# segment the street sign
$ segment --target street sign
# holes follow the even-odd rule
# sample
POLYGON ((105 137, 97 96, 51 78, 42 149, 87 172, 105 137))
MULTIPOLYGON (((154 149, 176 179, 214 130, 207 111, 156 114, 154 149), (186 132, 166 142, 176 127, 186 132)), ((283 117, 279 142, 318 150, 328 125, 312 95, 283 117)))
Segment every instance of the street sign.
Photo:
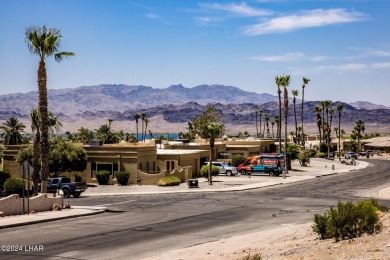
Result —
POLYGON ((27 160, 26 160, 21 164, 20 169, 20 173, 21 177, 25 179, 29 179, 30 173, 34 172, 33 171, 33 167, 29 164, 27 160))

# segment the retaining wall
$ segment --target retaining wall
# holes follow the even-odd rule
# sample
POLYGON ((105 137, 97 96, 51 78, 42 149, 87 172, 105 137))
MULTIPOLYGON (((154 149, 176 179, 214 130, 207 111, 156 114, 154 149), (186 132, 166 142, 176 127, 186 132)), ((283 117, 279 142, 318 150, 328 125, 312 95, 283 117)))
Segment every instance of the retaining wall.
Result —
MULTIPOLYGON (((63 209, 64 199, 62 196, 55 197, 51 194, 39 194, 38 196, 32 197, 30 199, 24 198, 24 205, 25 213, 27 213, 28 207, 27 208, 29 202, 29 211, 41 212, 42 211, 49 211, 53 210, 54 203, 59 204, 63 209)), ((23 198, 19 198, 19 195, 16 194, 0 199, 0 209, 6 216, 11 215, 18 215, 23 214, 23 198)))

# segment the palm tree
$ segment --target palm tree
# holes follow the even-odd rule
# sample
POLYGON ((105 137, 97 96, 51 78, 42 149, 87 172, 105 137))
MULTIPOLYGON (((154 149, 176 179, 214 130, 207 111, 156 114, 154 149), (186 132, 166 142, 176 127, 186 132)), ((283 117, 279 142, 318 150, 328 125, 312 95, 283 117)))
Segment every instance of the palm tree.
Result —
MULTIPOLYGON (((282 77, 282 85, 284 88, 284 112, 285 130, 284 144, 285 158, 285 164, 287 167, 287 160, 288 162, 287 153, 287 137, 288 111, 288 94, 287 87, 289 86, 290 82, 290 75, 287 75, 282 77)), ((286 172, 288 170, 286 166, 285 169, 286 172)), ((284 176, 283 176, 284 178, 286 177, 284 176)))
POLYGON ((142 125, 141 123, 142 135, 142 140, 144 143, 145 138, 144 140, 145 136, 144 138, 144 122, 146 115, 146 113, 141 113, 141 117, 142 123, 141 121, 142 125))
POLYGON ((136 137, 137 135, 136 139, 138 142, 138 136, 139 122, 140 115, 137 113, 136 114, 135 112, 134 117, 136 121, 136 137))
POLYGON ((113 118, 108 118, 108 123, 109 123, 108 125, 111 129, 111 125, 114 120, 113 118))
POLYGON ((269 122, 270 116, 268 114, 264 114, 264 119, 266 124, 267 130, 267 137, 268 139, 270 135, 269 126, 269 122))
MULTIPOLYGON (((333 103, 329 100, 325 100, 324 99, 323 104, 325 108, 326 120, 326 135, 327 153, 327 157, 329 160, 329 150, 330 136, 329 114, 329 106, 333 103)), ((325 124, 324 126, 324 131, 325 129, 325 124)), ((325 135, 325 130, 324 133, 323 131, 324 135, 325 135)))
POLYGON ((274 128, 275 122, 273 122, 275 121, 271 122, 272 134, 272 138, 274 138, 274 128))
MULTIPOLYGON (((277 85, 278 91, 277 89, 278 99, 279 114, 279 119, 281 119, 281 93, 282 93, 280 87, 281 86, 282 86, 283 77, 282 76, 278 76, 274 78, 277 85)), ((281 153, 281 120, 280 121, 278 126, 279 140, 279 153, 281 153)))
POLYGON ((331 130, 333 118, 334 110, 335 109, 331 108, 329 109, 330 121, 329 119, 328 135, 328 158, 329 160, 330 150, 330 140, 331 130))
POLYGON ((322 125, 322 120, 321 116, 322 106, 318 105, 315 108, 315 110, 317 114, 316 119, 317 117, 316 121, 318 128, 319 132, 320 142, 321 144, 322 137, 321 133, 323 132, 321 131, 322 125))
POLYGON ((259 134, 260 136, 257 137, 261 137, 261 120, 262 115, 263 111, 261 108, 259 111, 258 109, 259 115, 259 134))
MULTIPOLYGON (((323 100, 325 101, 321 101, 322 111, 322 127, 323 139, 325 138, 325 128, 324 130, 325 126, 325 102, 327 101, 323 100)), ((324 140, 320 140, 320 142, 324 141, 324 140)))
POLYGON ((212 168, 212 163, 214 156, 214 150, 215 138, 217 138, 221 133, 221 129, 222 129, 221 125, 215 122, 211 122, 205 126, 205 130, 206 138, 210 138, 210 155, 209 166, 208 177, 209 185, 212 185, 212 174, 211 176, 212 168))
POLYGON ((355 121, 354 129, 353 129, 356 133, 356 135, 358 143, 358 150, 360 153, 361 149, 361 145, 360 140, 362 138, 362 134, 360 133, 364 133, 365 129, 365 122, 359 119, 355 121))
POLYGON ((276 134, 279 139, 280 136, 279 128, 280 122, 280 116, 278 115, 276 115, 274 120, 276 125, 277 125, 277 134, 276 134))
POLYGON ((259 135, 258 126, 258 117, 259 111, 256 111, 255 113, 255 117, 256 131, 256 137, 260 136, 259 135))
POLYGON ((148 128, 149 119, 145 117, 144 119, 145 125, 145 133, 144 137, 146 140, 147 126, 148 128))
POLYGON ((295 121, 295 138, 296 136, 295 144, 297 143, 298 135, 297 117, 296 108, 296 97, 298 96, 299 92, 298 90, 292 90, 293 100, 294 115, 295 121))
POLYGON ((336 105, 336 108, 338 112, 338 130, 339 128, 338 142, 339 152, 338 150, 339 154, 338 152, 339 157, 339 161, 341 161, 341 131, 340 132, 341 128, 341 116, 343 108, 343 105, 340 103, 336 105))
POLYGON ((23 143, 22 137, 21 133, 23 133, 26 126, 22 123, 15 117, 10 117, 6 122, 5 121, 1 127, 0 125, 0 129, 3 130, 4 136, 3 136, 5 144, 8 145, 15 145, 23 143))
POLYGON ((28 47, 31 53, 39 56, 38 79, 39 106, 41 127, 41 156, 42 164, 41 168, 42 178, 42 193, 47 193, 47 181, 49 174, 49 159, 48 112, 47 87, 47 79, 45 59, 54 55, 55 60, 59 62, 66 57, 74 56, 75 54, 71 52, 59 52, 60 42, 62 36, 59 30, 54 28, 47 28, 46 26, 40 27, 32 26, 27 28, 26 27, 25 35, 28 47))
POLYGON ((305 144, 304 134, 303 121, 304 102, 304 92, 305 86, 309 83, 310 79, 303 77, 302 93, 301 114, 302 133, 302 146, 306 145, 305 144))

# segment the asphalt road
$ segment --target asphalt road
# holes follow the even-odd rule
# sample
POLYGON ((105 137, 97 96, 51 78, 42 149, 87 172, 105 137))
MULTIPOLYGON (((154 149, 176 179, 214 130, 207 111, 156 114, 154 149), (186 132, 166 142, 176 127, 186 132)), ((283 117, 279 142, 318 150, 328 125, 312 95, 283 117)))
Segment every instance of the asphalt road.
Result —
MULTIPOLYGON (((289 225, 311 222, 315 213, 321 213, 333 206, 339 201, 365 199, 385 185, 390 186, 390 161, 378 160, 370 160, 370 166, 365 169, 318 178, 303 182, 248 191, 180 194, 136 195, 127 195, 100 197, 88 197, 76 199, 69 199, 71 205, 104 205, 109 208, 109 212, 92 216, 44 223, 2 230, 0 235, 1 245, 22 245, 20 252, 0 252, 0 259, 60 259, 139 259, 165 251, 217 240, 224 237, 228 237, 289 225), (35 251, 26 250, 25 246, 37 246, 35 251)), ((389 207, 390 201, 379 201, 389 207)), ((238 244, 246 241, 237 241, 238 244)))

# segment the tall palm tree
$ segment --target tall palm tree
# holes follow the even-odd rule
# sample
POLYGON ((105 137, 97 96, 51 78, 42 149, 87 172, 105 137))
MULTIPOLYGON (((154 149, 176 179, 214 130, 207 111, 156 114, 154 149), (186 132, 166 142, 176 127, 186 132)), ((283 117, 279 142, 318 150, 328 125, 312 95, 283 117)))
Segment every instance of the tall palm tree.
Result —
POLYGON ((340 103, 336 105, 336 108, 338 112, 338 127, 339 131, 338 140, 338 147, 339 147, 338 151, 339 161, 341 161, 341 131, 340 132, 341 128, 341 116, 343 108, 343 105, 340 103))
POLYGON ((310 79, 303 77, 302 93, 301 114, 302 133, 302 146, 306 145, 305 144, 304 132, 303 121, 304 102, 304 90, 307 84, 309 83, 310 79))
POLYGON ((298 90, 292 90, 293 100, 294 115, 295 121, 295 144, 297 143, 298 135, 298 128, 297 121, 296 104, 296 97, 298 96, 299 92, 298 90))
POLYGON ((277 131, 276 135, 279 139, 280 135, 279 129, 280 123, 280 116, 278 115, 276 115, 274 120, 276 125, 277 125, 277 131))
POLYGON ((267 129, 267 133, 266 137, 269 138, 270 134, 269 127, 269 120, 270 118, 269 114, 264 114, 264 118, 266 125, 267 129))
POLYGON ((211 176, 212 170, 212 162, 214 157, 214 153, 215 139, 216 138, 221 134, 221 129, 222 129, 221 125, 215 122, 211 122, 205 126, 205 130, 206 138, 210 138, 210 155, 209 166, 208 177, 209 185, 212 185, 212 174, 211 176))
POLYGON ((23 133, 26 126, 22 123, 15 117, 10 117, 6 122, 5 121, 1 127, 0 125, 0 129, 3 130, 4 136, 3 136, 5 144, 8 145, 15 145, 23 143, 22 137, 21 133, 23 133))
MULTIPOLYGON (((288 166, 287 165, 288 158, 287 153, 287 133, 288 115, 288 94, 287 87, 289 86, 290 82, 290 75, 287 75, 282 77, 282 85, 284 88, 284 111, 285 131, 284 142, 285 160, 285 166, 288 166)), ((287 167, 285 167, 285 172, 288 170, 287 167)), ((285 178, 285 174, 283 177, 285 178)))
POLYGON ((145 141, 144 137, 145 139, 144 134, 144 121, 146 117, 146 113, 141 113, 141 117, 142 123, 141 121, 142 136, 142 140, 143 142, 145 141))
MULTIPOLYGON (((330 100, 324 100, 323 103, 325 108, 326 120, 326 135, 327 153, 327 157, 329 160, 329 150, 330 136, 329 114, 329 108, 332 103, 330 100)), ((325 136, 325 131, 324 132, 323 132, 325 136)), ((324 125, 324 131, 325 129, 325 127, 324 125)))
POLYGON ((321 128, 322 130, 322 120, 321 116, 322 106, 318 105, 315 108, 316 113, 317 113, 316 117, 316 121, 319 132, 320 142, 321 144, 322 137, 321 132, 322 134, 321 128))
POLYGON ((42 175, 42 193, 47 193, 47 181, 49 174, 49 159, 48 112, 47 85, 47 77, 45 60, 49 57, 53 56, 57 62, 63 61, 63 58, 76 55, 72 52, 59 52, 60 42, 62 35, 58 29, 52 28, 31 26, 31 27, 26 28, 25 35, 28 47, 31 53, 39 56, 38 79, 39 108, 41 120, 41 153, 42 165, 41 169, 42 175))
POLYGON ((279 118, 280 121, 278 126, 279 140, 279 153, 281 153, 281 92, 280 86, 282 86, 283 77, 281 76, 276 76, 275 79, 276 84, 278 89, 277 90, 278 98, 279 118))
POLYGON ((261 108, 259 111, 258 109, 259 115, 259 137, 261 137, 261 120, 263 111, 261 108))
POLYGON ((148 128, 149 119, 145 117, 144 119, 145 125, 145 133, 144 137, 146 140, 147 126, 148 128))
POLYGON ((329 160, 330 152, 330 142, 331 130, 333 118, 334 110, 333 108, 329 108, 329 113, 330 117, 329 121, 328 134, 328 158, 329 160))
MULTIPOLYGON (((325 121, 326 123, 325 118, 325 107, 326 101, 324 100, 325 101, 321 101, 322 111, 322 127, 323 139, 325 139, 325 121)), ((322 143, 325 140, 321 140, 322 143)))
POLYGON ((137 135, 136 139, 138 142, 138 137, 139 123, 140 114, 136 113, 135 112, 134 117, 136 121, 136 137, 137 135))
POLYGON ((260 136, 259 135, 259 133, 258 129, 259 131, 258 126, 258 116, 259 112, 258 109, 255 113, 255 117, 256 131, 256 137, 260 136))
POLYGON ((274 128, 275 122, 273 122, 275 121, 271 122, 272 134, 272 138, 274 138, 274 128))

